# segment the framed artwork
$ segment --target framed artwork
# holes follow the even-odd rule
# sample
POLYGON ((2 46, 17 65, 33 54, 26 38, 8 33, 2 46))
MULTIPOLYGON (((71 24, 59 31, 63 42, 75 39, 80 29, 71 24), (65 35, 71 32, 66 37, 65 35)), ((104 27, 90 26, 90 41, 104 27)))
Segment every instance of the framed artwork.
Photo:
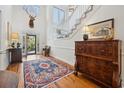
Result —
POLYGON ((106 20, 99 22, 91 24, 88 25, 88 30, 90 31, 88 31, 90 34, 89 40, 90 38, 91 40, 94 39, 102 39, 107 40, 114 39, 114 19, 109 19, 107 20, 106 20))

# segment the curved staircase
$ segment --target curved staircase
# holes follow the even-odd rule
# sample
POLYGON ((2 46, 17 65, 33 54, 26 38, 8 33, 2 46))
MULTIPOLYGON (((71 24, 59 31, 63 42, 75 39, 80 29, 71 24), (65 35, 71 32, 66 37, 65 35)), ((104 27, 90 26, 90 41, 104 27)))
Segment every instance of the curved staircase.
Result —
POLYGON ((70 12, 70 14, 67 19, 63 21, 61 25, 58 26, 56 30, 57 34, 57 39, 68 38, 74 35, 78 30, 77 29, 78 27, 82 22, 86 17, 87 19, 88 14, 93 10, 93 5, 78 5, 80 6, 76 5, 78 6, 69 6, 68 12, 69 10, 70 12))

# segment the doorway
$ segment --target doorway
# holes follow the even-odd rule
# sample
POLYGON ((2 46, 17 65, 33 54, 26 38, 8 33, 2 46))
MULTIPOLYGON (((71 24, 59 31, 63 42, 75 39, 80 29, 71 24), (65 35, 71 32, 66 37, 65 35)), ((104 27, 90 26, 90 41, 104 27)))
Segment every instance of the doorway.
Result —
POLYGON ((27 37, 27 55, 36 54, 36 35, 32 35, 28 34, 27 37))

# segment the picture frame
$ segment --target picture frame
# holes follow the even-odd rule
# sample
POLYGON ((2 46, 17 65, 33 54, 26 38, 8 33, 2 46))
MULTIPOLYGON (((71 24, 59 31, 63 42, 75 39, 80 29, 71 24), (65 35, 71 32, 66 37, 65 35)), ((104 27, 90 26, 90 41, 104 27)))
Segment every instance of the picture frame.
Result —
POLYGON ((89 37, 90 40, 100 40, 98 39, 102 40, 100 39, 105 40, 110 40, 114 39, 114 18, 110 19, 109 19, 102 21, 87 25, 88 26, 88 30, 90 31, 88 31, 90 36, 89 37))

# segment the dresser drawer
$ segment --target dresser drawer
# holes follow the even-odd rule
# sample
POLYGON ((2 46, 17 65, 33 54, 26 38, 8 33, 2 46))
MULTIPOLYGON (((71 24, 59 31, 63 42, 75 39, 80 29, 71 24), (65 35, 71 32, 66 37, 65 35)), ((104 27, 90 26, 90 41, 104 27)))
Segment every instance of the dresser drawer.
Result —
POLYGON ((75 46, 75 53, 83 53, 84 51, 84 45, 81 43, 76 43, 75 46))
POLYGON ((93 49, 92 50, 92 45, 91 44, 87 44, 87 42, 81 43, 79 43, 79 42, 75 44, 75 52, 76 54, 87 53, 88 54, 90 50, 90 54, 91 52, 93 49))
POLYGON ((76 43, 75 52, 77 54, 87 54, 101 57, 111 58, 112 60, 114 53, 114 51, 113 44, 112 44, 109 42, 101 43, 103 42, 93 43, 95 42, 85 43, 78 43, 80 42, 76 43))
POLYGON ((112 84, 112 79, 113 71, 113 67, 112 62, 100 60, 87 57, 81 57, 83 58, 79 57, 81 58, 80 62, 78 59, 78 67, 79 71, 89 75, 90 76, 91 76, 101 81, 106 83, 107 84, 111 86, 112 84))
POLYGON ((103 43, 99 42, 97 45, 97 43, 93 45, 95 46, 91 49, 93 49, 93 55, 100 56, 100 57, 113 58, 114 51, 113 53, 114 49, 113 46, 113 44, 107 42, 103 43))

